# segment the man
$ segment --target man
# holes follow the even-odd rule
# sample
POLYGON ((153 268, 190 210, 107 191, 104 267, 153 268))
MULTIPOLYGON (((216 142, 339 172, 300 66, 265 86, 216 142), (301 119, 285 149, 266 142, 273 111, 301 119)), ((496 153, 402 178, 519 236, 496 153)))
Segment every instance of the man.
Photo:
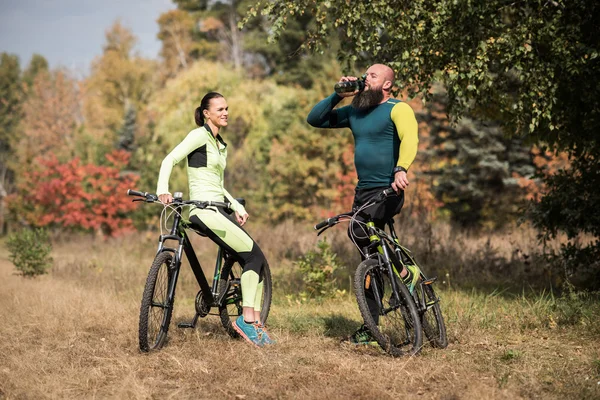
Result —
MULTIPOLYGON (((415 158, 418 145, 418 125, 413 111, 409 105, 390 97, 394 79, 394 71, 384 64, 374 64, 366 71, 364 90, 345 93, 335 93, 318 103, 308 115, 307 122, 316 128, 351 128, 355 143, 355 154, 354 161, 358 176, 358 183, 356 187, 353 208, 360 207, 391 186, 399 194, 388 198, 383 202, 367 208, 363 211, 371 217, 377 227, 383 229, 386 222, 400 212, 404 202, 404 190, 408 185, 407 171, 415 158), (354 96, 351 105, 333 109, 343 98, 354 96)), ((412 293, 419 277, 418 266, 409 266, 401 271, 401 277, 412 293)), ((355 223, 349 227, 349 234, 355 238, 360 251, 370 243, 365 231, 360 225, 355 223)), ((364 325, 349 338, 351 342, 357 344, 376 344, 364 325)), ((377 303, 372 294, 367 293, 368 304, 376 322, 378 320, 377 303)), ((343 76, 339 82, 356 81, 357 77, 343 76)))

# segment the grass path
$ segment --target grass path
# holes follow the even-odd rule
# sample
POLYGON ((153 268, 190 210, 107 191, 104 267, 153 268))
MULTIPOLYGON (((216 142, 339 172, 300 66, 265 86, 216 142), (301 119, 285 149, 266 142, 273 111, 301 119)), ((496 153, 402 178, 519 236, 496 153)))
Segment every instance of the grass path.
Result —
MULTIPOLYGON (((505 399, 600 398, 599 339, 560 329, 538 329, 522 332, 492 328, 486 330, 471 325, 457 313, 448 312, 451 343, 446 351, 425 348, 421 356, 410 359, 392 359, 376 349, 357 349, 341 345, 339 339, 353 324, 355 304, 349 299, 320 304, 300 305, 282 300, 274 304, 270 327, 279 344, 265 349, 256 349, 226 336, 216 317, 208 317, 195 331, 172 328, 168 345, 160 352, 140 355, 137 346, 138 298, 115 289, 108 279, 89 279, 82 283, 53 273, 34 279, 25 279, 16 275, 5 254, 0 254, 0 399, 142 399, 165 398, 190 399, 253 399, 257 398, 326 399, 505 399)), ((175 321, 193 314, 191 299, 177 298, 175 321)), ((463 299, 450 302, 459 307, 463 299)))

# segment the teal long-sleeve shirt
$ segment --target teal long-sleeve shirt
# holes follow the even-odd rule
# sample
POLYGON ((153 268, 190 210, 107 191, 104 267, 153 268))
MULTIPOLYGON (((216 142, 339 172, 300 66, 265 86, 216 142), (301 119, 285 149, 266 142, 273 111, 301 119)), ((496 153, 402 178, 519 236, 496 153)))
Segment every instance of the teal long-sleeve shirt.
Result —
POLYGON ((320 102, 312 109, 307 118, 307 122, 312 126, 319 128, 350 128, 354 137, 355 145, 354 161, 358 176, 358 189, 362 189, 389 186, 393 181, 393 170, 396 165, 408 170, 416 156, 418 144, 418 125, 412 108, 407 104, 396 99, 389 99, 385 102, 367 111, 359 111, 351 106, 346 106, 333 109, 343 98, 335 93, 320 102))

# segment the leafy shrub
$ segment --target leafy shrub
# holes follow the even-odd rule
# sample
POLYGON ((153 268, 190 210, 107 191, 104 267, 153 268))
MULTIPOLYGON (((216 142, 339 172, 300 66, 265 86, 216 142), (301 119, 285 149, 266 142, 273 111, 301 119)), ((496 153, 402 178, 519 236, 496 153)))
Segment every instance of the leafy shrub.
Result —
POLYGON ((35 276, 45 274, 53 261, 50 255, 52 248, 47 231, 39 228, 34 230, 28 229, 23 230, 8 237, 6 244, 10 254, 9 259, 22 274, 24 276, 35 276))
POLYGON ((122 150, 116 150, 104 156, 108 165, 83 164, 78 157, 66 162, 61 162, 53 154, 46 158, 37 158, 35 162, 36 167, 24 173, 19 182, 17 193, 9 196, 9 206, 15 215, 20 215, 33 226, 95 231, 100 232, 107 236, 116 236, 134 229, 130 214, 137 207, 125 195, 127 189, 136 187, 139 177, 130 173, 124 172, 130 157, 129 153, 122 150), (32 192, 31 187, 37 188, 32 192))
POLYGON ((322 298, 333 297, 337 294, 337 284, 333 274, 340 266, 337 260, 337 254, 331 250, 331 245, 324 239, 317 243, 318 251, 310 250, 296 262, 302 275, 302 279, 305 285, 305 290, 304 294, 308 297, 322 298))

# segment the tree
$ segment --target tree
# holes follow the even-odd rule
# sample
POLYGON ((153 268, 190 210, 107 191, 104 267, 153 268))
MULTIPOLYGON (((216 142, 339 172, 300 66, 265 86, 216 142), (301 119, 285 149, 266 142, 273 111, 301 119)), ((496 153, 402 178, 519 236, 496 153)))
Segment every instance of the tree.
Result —
POLYGON ((166 71, 167 77, 173 77, 179 70, 186 69, 191 61, 192 53, 196 47, 192 39, 192 35, 194 24, 193 20, 189 13, 179 10, 172 10, 162 14, 157 21, 159 25, 159 32, 157 36, 162 42, 162 45, 160 54, 163 60, 166 71))
POLYGON ((134 107, 130 104, 126 107, 126 111, 123 125, 118 133, 118 141, 117 148, 123 150, 130 152, 134 150, 134 145, 136 126, 136 111, 134 107))
POLYGON ((496 228, 515 220, 526 204, 527 192, 528 187, 522 187, 522 181, 531 179, 537 171, 530 145, 523 144, 523 139, 505 136, 500 121, 481 121, 464 116, 457 124, 451 125, 445 115, 446 98, 445 93, 440 87, 434 89, 433 101, 428 102, 426 108, 428 112, 419 114, 426 117, 426 125, 429 129, 424 159, 420 166, 423 172, 432 177, 434 184, 431 189, 442 205, 439 209, 448 212, 452 221, 469 228, 485 226, 496 228))
MULTIPOLYGON (((319 0, 259 0, 258 5, 271 22, 271 34, 277 39, 285 29, 287 21, 297 14, 312 14, 317 22, 305 44, 315 50, 323 51, 331 34, 336 33, 342 38, 339 56, 350 66, 379 62, 388 63, 397 73, 396 85, 401 89, 406 89, 411 97, 420 92, 425 100, 431 99, 430 86, 440 80, 448 90, 448 111, 455 122, 468 111, 478 117, 501 121, 508 134, 527 136, 554 149, 567 151, 575 161, 555 179, 547 178, 548 189, 532 221, 551 236, 560 231, 566 232, 571 241, 584 232, 598 238, 598 232, 578 218, 570 218, 573 213, 579 215, 585 202, 598 196, 600 186, 592 186, 577 177, 589 177, 592 172, 600 169, 600 143, 598 139, 600 124, 600 37, 597 33, 597 22, 600 18, 600 4, 592 0, 567 0, 509 2, 502 0, 480 2, 436 0, 351 2, 319 0), (566 191, 580 200, 569 202, 562 194, 566 191)), ((581 250, 599 254, 600 245, 597 239, 581 250)))
POLYGON ((94 162, 102 162, 104 154, 112 149, 118 141, 117 137, 125 119, 127 111, 130 106, 137 110, 143 109, 147 103, 156 86, 155 63, 135 55, 134 50, 136 39, 130 30, 117 21, 106 31, 106 42, 102 56, 93 61, 90 76, 83 82, 84 92, 83 114, 85 121, 85 128, 89 136, 90 143, 96 151, 94 162))
MULTIPOLYGON (((310 15, 297 15, 291 19, 288 29, 277 43, 267 43, 269 29, 263 20, 248 21, 242 29, 240 23, 252 8, 249 0, 232 0, 212 2, 200 1, 176 0, 179 12, 173 11, 162 15, 161 19, 172 21, 176 15, 178 20, 184 20, 182 12, 188 13, 193 23, 189 31, 193 42, 192 58, 197 59, 227 62, 233 64, 236 69, 242 68, 251 77, 273 76, 280 83, 308 88, 312 86, 314 79, 314 73, 320 71, 324 64, 333 62, 333 54, 318 56, 311 55, 301 45, 307 37, 307 28, 315 23, 310 15)), ((167 45, 167 36, 163 36, 163 49, 167 49, 174 54, 176 46, 167 45)), ((335 37, 330 43, 335 47, 335 37)))
MULTIPOLYGON (((315 16, 316 25, 310 32, 306 45, 321 52, 325 49, 332 34, 336 33, 342 38, 338 56, 352 67, 356 61, 362 64, 384 62, 393 67, 397 74, 396 84, 400 90, 407 88, 411 97, 418 92, 429 100, 431 83, 440 80, 445 83, 449 96, 448 111, 456 119, 468 110, 477 107, 482 111, 491 110, 522 133, 534 132, 545 138, 557 137, 559 128, 563 132, 575 109, 593 110, 590 115, 594 126, 598 125, 597 104, 597 88, 590 85, 584 95, 575 97, 587 77, 597 82, 598 38, 593 34, 600 7, 591 0, 574 2, 558 1, 548 2, 526 1, 510 5, 502 0, 479 3, 448 2, 444 0, 403 2, 382 0, 364 3, 305 0, 297 1, 279 0, 275 1, 259 1, 258 5, 272 22, 271 30, 273 38, 280 38, 293 16, 307 14, 315 16), (565 94, 572 103, 563 103, 565 94)), ((575 141, 563 140, 574 147, 575 141)), ((566 133, 572 139, 575 132, 566 133)), ((256 7, 251 15, 257 15, 256 7)))
POLYGON ((24 117, 21 126, 23 134, 14 139, 15 144, 15 170, 19 172, 29 169, 34 158, 41 155, 52 153, 61 160, 67 160, 72 158, 76 155, 77 141, 76 137, 82 121, 81 112, 81 94, 77 81, 69 77, 65 71, 59 70, 50 72, 43 71, 37 74, 29 91, 23 106, 24 117))
POLYGON ((49 70, 49 66, 47 60, 42 55, 38 54, 34 54, 32 57, 28 66, 23 72, 23 81, 26 82, 29 87, 31 87, 37 75, 41 73, 47 73, 49 70))
POLYGON ((23 92, 21 84, 21 72, 18 57, 4 52, 0 56, 0 233, 4 233, 5 219, 5 197, 12 190, 13 172, 9 166, 9 160, 13 152, 13 148, 11 144, 13 138, 18 136, 18 127, 22 117, 22 106, 23 92))
POLYGON ((243 64, 243 34, 237 27, 240 16, 239 8, 243 2, 238 0, 216 1, 218 2, 177 0, 175 2, 180 10, 187 11, 196 23, 192 33, 196 42, 195 53, 196 58, 205 58, 232 63, 236 70, 240 70, 243 64))

